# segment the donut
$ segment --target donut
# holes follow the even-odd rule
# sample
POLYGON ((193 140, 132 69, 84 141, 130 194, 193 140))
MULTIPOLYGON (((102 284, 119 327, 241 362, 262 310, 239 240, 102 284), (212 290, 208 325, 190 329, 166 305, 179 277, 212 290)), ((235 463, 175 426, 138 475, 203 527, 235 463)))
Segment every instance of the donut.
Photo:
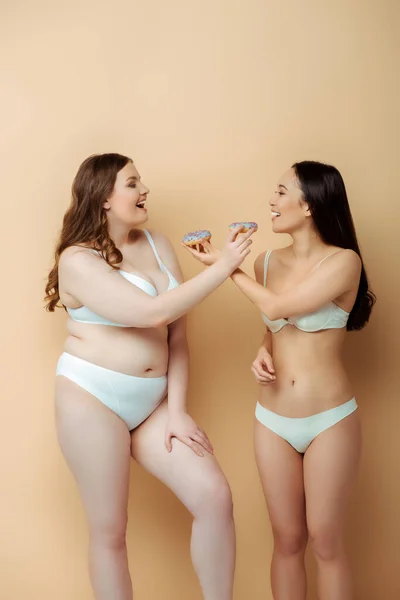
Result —
POLYGON ((236 229, 240 227, 242 228, 242 232, 244 233, 252 229, 258 230, 258 224, 254 222, 235 222, 228 226, 230 230, 236 229))
POLYGON ((198 230, 193 232, 188 233, 183 237, 182 241, 185 245, 190 247, 198 245, 210 240, 211 238, 211 232, 208 230, 198 230))

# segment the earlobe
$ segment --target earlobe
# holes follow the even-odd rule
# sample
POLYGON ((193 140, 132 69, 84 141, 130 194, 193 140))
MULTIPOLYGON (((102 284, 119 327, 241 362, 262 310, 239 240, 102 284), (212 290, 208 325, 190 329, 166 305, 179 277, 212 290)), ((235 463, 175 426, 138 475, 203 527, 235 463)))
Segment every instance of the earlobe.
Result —
POLYGON ((108 211, 110 209, 110 205, 108 201, 105 201, 103 205, 104 210, 108 211))

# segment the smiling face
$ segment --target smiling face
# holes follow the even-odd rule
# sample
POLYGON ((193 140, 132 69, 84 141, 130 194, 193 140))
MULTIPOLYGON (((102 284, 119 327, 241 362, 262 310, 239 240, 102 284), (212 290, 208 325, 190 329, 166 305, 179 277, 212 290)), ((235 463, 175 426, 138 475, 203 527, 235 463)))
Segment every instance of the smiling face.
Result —
POLYGON ((273 231, 277 233, 291 233, 304 227, 309 221, 311 217, 311 213, 305 200, 294 170, 291 169, 283 174, 278 183, 277 189, 270 201, 273 231))
POLYGON ((105 202, 103 206, 107 213, 107 218, 110 222, 122 224, 133 228, 143 224, 148 220, 147 211, 145 206, 149 189, 144 185, 136 168, 131 161, 118 172, 112 194, 105 202))

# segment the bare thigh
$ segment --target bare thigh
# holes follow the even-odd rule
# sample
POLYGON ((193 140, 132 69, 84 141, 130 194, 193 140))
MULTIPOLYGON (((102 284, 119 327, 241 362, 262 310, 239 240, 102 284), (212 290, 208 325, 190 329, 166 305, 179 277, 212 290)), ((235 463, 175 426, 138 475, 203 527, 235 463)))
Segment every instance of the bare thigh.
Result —
POLYGON ((276 549, 288 554, 296 553, 304 547, 307 537, 303 472, 303 457, 283 439, 256 420, 254 436, 256 461, 266 501, 274 535, 276 549))
POLYGON ((130 462, 130 434, 125 423, 97 399, 73 382, 59 375, 56 379, 56 397, 55 401, 57 434, 60 447, 77 483, 86 512, 91 533, 114 536, 123 536, 126 528, 130 462))
POLYGON ((231 496, 229 487, 225 477, 215 457, 205 452, 204 457, 199 457, 187 446, 175 438, 172 441, 173 448, 171 454, 167 450, 164 443, 166 426, 168 415, 167 403, 165 400, 148 419, 131 433, 131 445, 132 457, 149 472, 171 489, 175 494, 185 505, 194 516, 199 509, 202 502, 213 499, 217 504, 219 495, 221 500, 226 500, 227 504, 231 502, 231 496))
POLYGON ((311 539, 317 544, 316 550, 320 554, 329 553, 334 550, 334 539, 341 535, 344 523, 349 494, 356 478, 361 451, 361 430, 358 410, 316 437, 305 454, 304 463, 304 475, 307 509, 307 521, 311 539))

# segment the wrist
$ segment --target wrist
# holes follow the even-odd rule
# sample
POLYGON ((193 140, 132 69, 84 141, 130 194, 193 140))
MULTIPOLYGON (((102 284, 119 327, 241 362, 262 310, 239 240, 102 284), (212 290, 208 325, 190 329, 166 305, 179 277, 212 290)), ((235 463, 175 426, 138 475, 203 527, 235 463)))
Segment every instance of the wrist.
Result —
POLYGON ((236 275, 240 274, 242 272, 240 268, 238 267, 234 269, 230 276, 233 280, 234 279, 236 275))
POLYGON ((182 415, 187 414, 187 410, 186 406, 169 406, 168 404, 168 415, 173 417, 174 416, 178 416, 182 415))
POLYGON ((214 266, 218 268, 225 279, 229 277, 234 269, 235 267, 230 264, 229 263, 227 259, 223 256, 221 256, 221 258, 217 260, 214 264, 214 266))
POLYGON ((264 345, 259 349, 259 353, 261 350, 264 354, 266 352, 268 354, 272 357, 271 350, 270 348, 264 345))

